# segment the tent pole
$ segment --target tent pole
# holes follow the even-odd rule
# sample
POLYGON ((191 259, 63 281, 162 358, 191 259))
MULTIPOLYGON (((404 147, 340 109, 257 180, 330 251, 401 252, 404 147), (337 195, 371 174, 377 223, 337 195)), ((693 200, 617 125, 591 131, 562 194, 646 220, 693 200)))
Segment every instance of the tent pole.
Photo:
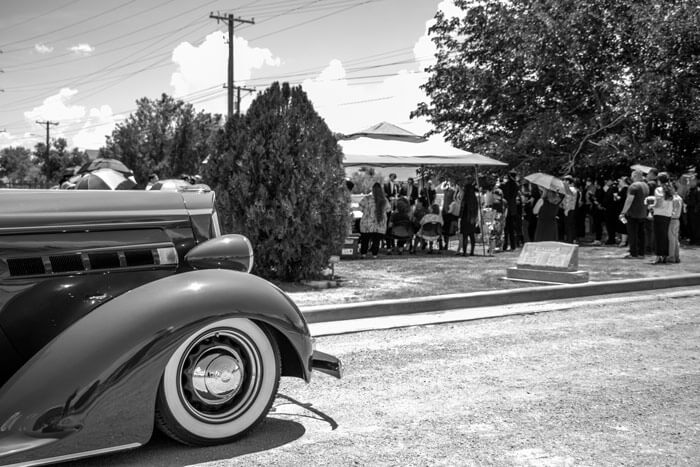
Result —
POLYGON ((478 165, 475 165, 475 182, 477 190, 477 197, 479 209, 479 224, 481 232, 482 238, 482 251, 484 256, 486 256, 486 249, 485 245, 486 239, 486 233, 484 228, 483 219, 483 207, 481 195, 480 191, 480 187, 478 175, 478 165))

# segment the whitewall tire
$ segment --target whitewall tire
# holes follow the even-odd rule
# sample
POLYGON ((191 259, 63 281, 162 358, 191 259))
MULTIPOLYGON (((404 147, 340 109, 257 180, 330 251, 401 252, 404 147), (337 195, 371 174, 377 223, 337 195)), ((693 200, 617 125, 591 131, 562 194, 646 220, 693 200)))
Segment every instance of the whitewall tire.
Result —
POLYGON ((185 444, 198 445, 209 445, 230 441, 244 434, 265 418, 276 395, 280 376, 280 357, 277 343, 267 330, 244 318, 227 318, 203 327, 192 334, 177 348, 167 363, 158 393, 156 420, 158 427, 169 436, 185 444))

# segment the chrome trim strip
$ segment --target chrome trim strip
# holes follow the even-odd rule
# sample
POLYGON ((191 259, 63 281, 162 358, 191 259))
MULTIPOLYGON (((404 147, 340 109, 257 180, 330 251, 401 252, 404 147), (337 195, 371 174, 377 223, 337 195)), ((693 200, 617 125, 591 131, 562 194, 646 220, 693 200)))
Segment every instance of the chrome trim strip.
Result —
POLYGON ((203 208, 199 209, 192 209, 188 210, 189 214, 192 215, 204 215, 208 216, 212 214, 212 212, 213 208, 203 208))
MULTIPOLYGON (((112 230, 116 228, 122 229, 135 228, 141 228, 153 226, 159 228, 182 225, 183 227, 189 225, 189 218, 185 218, 186 212, 180 212, 183 216, 182 218, 158 220, 138 222, 122 222, 102 223, 94 224, 86 222, 85 224, 49 224, 31 227, 0 227, 0 233, 5 233, 9 234, 16 233, 32 233, 55 232, 59 231, 64 232, 70 232, 74 231, 83 232, 87 230, 91 231, 112 230)), ((0 224, 3 220, 0 216, 0 224)))
POLYGON ((111 453, 124 450, 137 448, 141 446, 141 443, 130 443, 130 444, 106 448, 59 456, 11 464, 5 467, 26 467, 44 465, 78 459, 93 456, 111 453))

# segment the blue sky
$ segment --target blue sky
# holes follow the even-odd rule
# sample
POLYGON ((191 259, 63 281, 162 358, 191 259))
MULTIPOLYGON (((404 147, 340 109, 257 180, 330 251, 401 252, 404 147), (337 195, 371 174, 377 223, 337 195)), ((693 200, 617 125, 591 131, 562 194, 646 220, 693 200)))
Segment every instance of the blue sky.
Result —
MULTIPOLYGON (((255 23, 235 25, 235 84, 263 91, 273 80, 301 84, 332 131, 351 132, 385 120, 419 133, 429 128, 424 121, 409 121, 409 114, 424 97, 418 86, 427 79, 423 70, 432 60, 432 46, 427 37, 427 28, 439 7, 445 7, 441 0, 126 0, 0 0, 0 128, 0 146, 21 145, 31 147, 45 138, 45 129, 35 121, 55 120, 60 124, 51 128, 52 137, 66 137, 70 147, 95 148, 104 145, 104 137, 135 108, 135 101, 141 97, 156 98, 163 92, 193 103, 199 110, 226 113, 226 25, 208 17, 212 13, 254 19, 255 23)), ((253 96, 248 94, 240 104, 245 111, 253 96)))

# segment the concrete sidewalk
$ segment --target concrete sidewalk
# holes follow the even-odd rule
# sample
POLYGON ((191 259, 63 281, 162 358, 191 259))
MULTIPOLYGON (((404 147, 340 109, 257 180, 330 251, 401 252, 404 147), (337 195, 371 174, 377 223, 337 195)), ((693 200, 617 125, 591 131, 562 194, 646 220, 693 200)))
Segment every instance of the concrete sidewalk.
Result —
POLYGON ((677 288, 630 293, 621 293, 592 297, 581 297, 563 300, 550 300, 494 306, 467 308, 399 315, 390 315, 335 321, 316 322, 309 325, 312 336, 318 337, 375 330, 427 325, 485 319, 514 315, 532 314, 546 312, 567 310, 619 303, 630 303, 648 302, 658 299, 669 299, 693 296, 700 297, 700 287, 681 287, 677 288))
POLYGON ((329 305, 304 306, 300 308, 309 324, 415 314, 489 307, 500 307, 523 303, 557 301, 576 298, 636 292, 645 293, 661 289, 682 288, 700 291, 700 274, 687 274, 675 276, 633 279, 575 284, 556 285, 447 295, 329 305))

